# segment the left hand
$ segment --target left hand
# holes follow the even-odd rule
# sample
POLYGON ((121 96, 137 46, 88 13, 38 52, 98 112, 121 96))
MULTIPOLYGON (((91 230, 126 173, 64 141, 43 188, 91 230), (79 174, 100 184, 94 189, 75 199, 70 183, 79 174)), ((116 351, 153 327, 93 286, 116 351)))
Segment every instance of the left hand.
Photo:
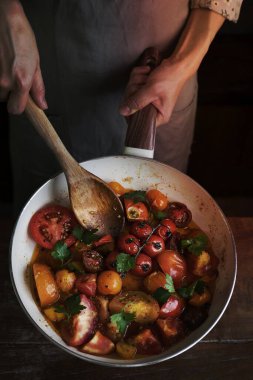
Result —
POLYGON ((184 70, 180 70, 180 68, 176 63, 172 62, 168 59, 164 59, 160 65, 152 71, 148 66, 139 66, 134 68, 131 73, 124 97, 124 99, 120 107, 120 113, 124 116, 129 116, 142 109, 149 104, 153 104, 156 108, 158 112, 157 116, 156 125, 159 126, 169 121, 172 112, 179 94, 187 78, 185 77, 184 70))

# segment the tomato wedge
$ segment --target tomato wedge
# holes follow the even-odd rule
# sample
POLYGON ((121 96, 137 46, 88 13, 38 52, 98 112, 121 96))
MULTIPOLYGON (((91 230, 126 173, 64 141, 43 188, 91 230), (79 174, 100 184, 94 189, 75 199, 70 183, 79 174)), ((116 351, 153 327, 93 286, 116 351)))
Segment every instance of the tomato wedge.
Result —
POLYGON ((78 223, 72 211, 65 207, 57 205, 51 205, 43 208, 37 211, 32 217, 29 223, 28 230, 33 240, 41 246, 48 249, 52 249, 57 241, 62 240, 69 246, 73 244, 77 240, 72 234, 73 229, 78 223))

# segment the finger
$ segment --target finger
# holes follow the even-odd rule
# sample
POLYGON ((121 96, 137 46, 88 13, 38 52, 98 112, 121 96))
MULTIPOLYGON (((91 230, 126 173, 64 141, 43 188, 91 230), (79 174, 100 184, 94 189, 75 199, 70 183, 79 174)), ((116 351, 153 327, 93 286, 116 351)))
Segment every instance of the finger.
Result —
POLYGON ((7 105, 8 112, 12 113, 13 114, 20 114, 24 111, 27 101, 29 92, 31 87, 33 75, 33 71, 32 74, 21 68, 17 68, 15 72, 14 82, 14 86, 10 94, 7 105))
POLYGON ((38 65, 38 67, 34 75, 32 86, 30 91, 33 98, 35 102, 40 108, 44 110, 48 108, 48 106, 45 97, 45 88, 40 67, 38 65))
POLYGON ((131 96, 138 91, 139 91, 142 86, 142 84, 130 84, 132 85, 128 85, 125 93, 124 98, 125 100, 129 97, 131 96))
POLYGON ((146 76, 149 72, 150 74, 151 68, 148 66, 137 66, 133 68, 130 75, 130 79, 133 76, 141 74, 146 74, 146 76))
POLYGON ((137 75, 136 73, 136 75, 132 77, 129 81, 129 84, 127 85, 138 84, 145 84, 147 81, 148 77, 147 75, 139 74, 137 75))
POLYGON ((121 104, 119 112, 120 110, 121 115, 125 116, 129 116, 142 109, 149 104, 156 100, 157 97, 153 94, 151 90, 150 90, 145 86, 138 91, 134 94, 123 101, 122 106, 121 104))
POLYGON ((7 77, 2 77, 0 80, 0 101, 4 101, 7 100, 8 96, 9 93, 12 85, 11 80, 7 77))

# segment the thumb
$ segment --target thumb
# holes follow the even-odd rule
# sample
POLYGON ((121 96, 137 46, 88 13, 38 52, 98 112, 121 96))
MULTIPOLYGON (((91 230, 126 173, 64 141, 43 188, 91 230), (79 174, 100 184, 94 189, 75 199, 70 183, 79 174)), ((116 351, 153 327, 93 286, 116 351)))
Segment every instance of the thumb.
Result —
POLYGON ((129 116, 142 109, 156 100, 156 96, 153 95, 151 91, 147 89, 148 88, 144 86, 134 94, 126 98, 121 105, 119 111, 121 115, 125 116, 129 116))

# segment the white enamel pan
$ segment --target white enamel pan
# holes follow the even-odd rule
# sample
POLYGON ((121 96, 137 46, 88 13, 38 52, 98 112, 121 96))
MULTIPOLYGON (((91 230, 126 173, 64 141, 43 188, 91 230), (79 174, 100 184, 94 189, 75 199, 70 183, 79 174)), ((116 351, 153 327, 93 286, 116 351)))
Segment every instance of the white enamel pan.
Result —
POLYGON ((230 300, 234 288, 237 268, 235 243, 228 223, 224 215, 212 197, 198 184, 188 176, 169 166, 152 160, 155 136, 155 119, 156 113, 154 108, 150 106, 144 111, 135 116, 131 121, 126 140, 126 151, 124 156, 105 157, 80 163, 84 168, 107 182, 116 181, 128 188, 142 190, 157 188, 167 195, 170 201, 176 201, 185 203, 192 213, 193 219, 209 237, 214 251, 220 260, 219 271, 216 288, 208 317, 205 322, 188 336, 161 354, 128 360, 122 360, 114 356, 107 357, 95 356, 83 353, 72 347, 67 346, 61 338, 49 325, 34 301, 27 276, 27 268, 32 256, 35 244, 28 234, 27 228, 32 215, 39 209, 50 202, 69 206, 68 189, 65 177, 62 173, 51 179, 38 189, 26 204, 17 221, 13 234, 10 250, 10 271, 14 289, 21 306, 32 322, 40 331, 46 337, 60 348, 72 355, 93 363, 109 366, 124 367, 134 367, 154 364, 174 357, 188 350, 203 338, 216 324, 223 314, 230 300))

